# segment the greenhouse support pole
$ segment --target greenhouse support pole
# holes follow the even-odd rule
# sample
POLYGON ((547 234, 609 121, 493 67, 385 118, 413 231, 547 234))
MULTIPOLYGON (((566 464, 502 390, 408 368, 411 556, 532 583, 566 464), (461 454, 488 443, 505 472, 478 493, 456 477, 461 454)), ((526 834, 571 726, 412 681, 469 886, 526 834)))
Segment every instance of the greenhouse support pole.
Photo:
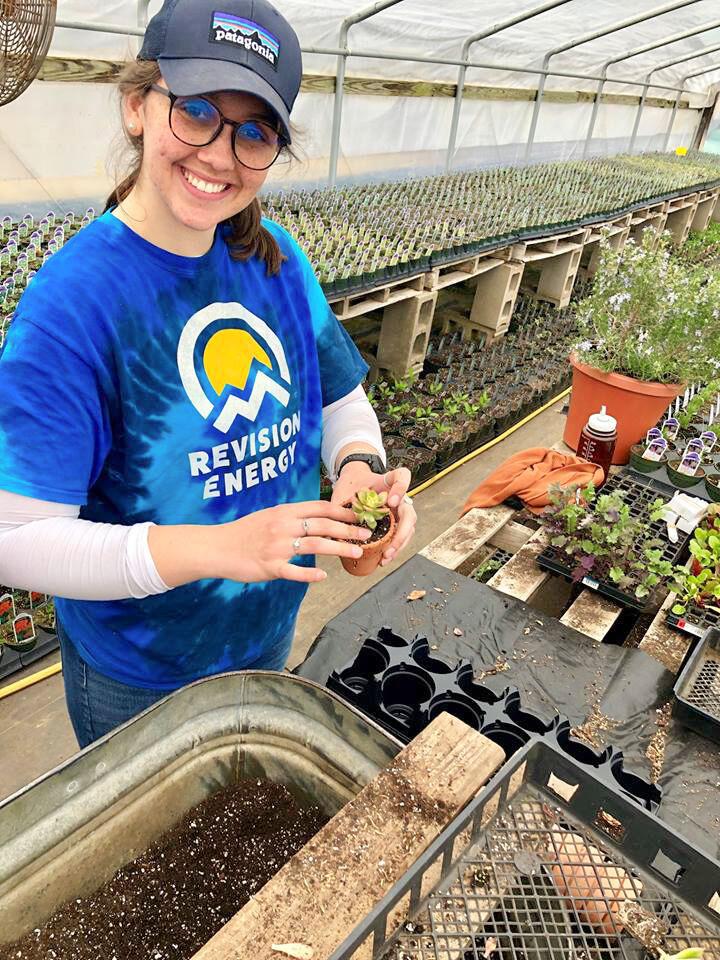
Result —
POLYGON ((404 0, 376 0, 378 1, 360 11, 345 18, 342 23, 339 35, 338 46, 342 52, 338 57, 331 141, 331 146, 329 168, 329 186, 335 186, 337 179, 337 171, 339 156, 345 77, 348 57, 350 53, 347 44, 350 28, 356 24, 367 20, 384 10, 389 8, 404 0))
POLYGON ((577 40, 571 41, 554 48, 546 53, 542 65, 543 72, 539 84, 533 110, 525 153, 525 160, 530 161, 538 124, 538 120, 546 83, 546 78, 550 71, 550 61, 555 56, 584 44, 681 8, 699 1, 697 0, 675 0, 675 2, 657 7, 645 13, 619 22, 612 26, 585 35, 577 40))
POLYGON ((675 119, 679 105, 682 93, 678 91, 670 116, 668 125, 662 147, 662 152, 667 151, 675 119))
POLYGON ((720 24, 720 19, 703 26, 680 32, 656 41, 635 48, 621 55, 608 60, 604 64, 601 71, 603 78, 599 85, 597 94, 595 98, 583 152, 584 158, 587 154, 592 137, 599 107, 601 94, 607 77, 607 72, 610 66, 662 47, 717 28, 720 24))
MULTIPOLYGON (((716 65, 691 73, 682 78, 682 86, 684 87, 688 80, 692 79, 699 76, 716 71, 720 71, 720 64, 716 64, 716 65)), ((675 117, 677 111, 675 109, 671 117, 671 121, 666 134, 665 144, 663 149, 667 149, 671 133, 672 125, 674 123, 675 117)), ((700 117, 693 139, 693 143, 699 131, 702 120, 702 111, 700 117)))
POLYGON ((461 54, 462 64, 459 68, 457 85, 445 167, 447 173, 450 170, 456 143, 469 58, 471 47, 476 43, 518 24, 529 20, 545 12, 572 1, 570 0, 550 0, 537 7, 531 9, 524 13, 500 22, 489 28, 474 34, 464 41, 461 54))
MULTIPOLYGON (((652 85, 650 81, 654 74, 670 67, 720 50, 720 43, 719 43, 685 55, 681 57, 668 60, 649 71, 645 78, 641 100, 635 118, 629 144, 629 154, 633 151, 642 115, 649 90, 652 85)), ((667 134, 665 149, 666 149, 674 119, 676 108, 674 108, 667 134)), ((679 107, 681 90, 676 99, 676 107, 679 107)))

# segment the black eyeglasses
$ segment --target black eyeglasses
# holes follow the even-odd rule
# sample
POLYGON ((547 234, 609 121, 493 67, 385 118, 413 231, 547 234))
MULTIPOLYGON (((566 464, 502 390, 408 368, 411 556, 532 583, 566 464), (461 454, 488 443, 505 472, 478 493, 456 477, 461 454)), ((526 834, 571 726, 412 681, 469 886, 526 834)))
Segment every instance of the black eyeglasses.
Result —
POLYGON ((242 121, 233 121, 225 117, 211 101, 201 96, 177 96, 167 89, 153 83, 151 89, 165 96, 170 100, 169 125, 174 136, 185 144, 199 147, 209 145, 219 136, 226 125, 230 126, 233 132, 232 139, 233 152, 237 160, 245 167, 259 171, 267 169, 273 165, 289 141, 269 123, 260 119, 252 118, 242 121))

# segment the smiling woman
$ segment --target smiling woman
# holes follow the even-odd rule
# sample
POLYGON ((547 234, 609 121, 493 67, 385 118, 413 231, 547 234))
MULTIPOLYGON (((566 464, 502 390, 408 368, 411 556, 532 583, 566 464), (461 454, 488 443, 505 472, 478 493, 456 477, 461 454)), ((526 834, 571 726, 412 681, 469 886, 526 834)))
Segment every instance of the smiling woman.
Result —
POLYGON ((258 194, 273 163, 291 147, 290 115, 303 76, 299 44, 291 25, 265 0, 224 0, 221 14, 212 0, 166 0, 148 27, 138 59, 123 70, 119 85, 123 123, 135 156, 130 171, 108 200, 105 212, 44 265, 21 299, 0 360, 0 582, 55 594, 68 709, 82 747, 178 687, 210 674, 246 668, 282 669, 289 651, 297 612, 308 585, 327 576, 313 563, 316 555, 357 558, 366 535, 345 505, 363 487, 386 492, 399 521, 382 563, 391 561, 414 533, 415 512, 405 497, 411 474, 404 467, 386 472, 380 427, 361 385, 368 368, 330 309, 307 259, 289 233, 262 216, 258 194), (331 503, 318 500, 320 457, 336 483, 331 503), (44 449, 42 469, 31 451, 44 449))

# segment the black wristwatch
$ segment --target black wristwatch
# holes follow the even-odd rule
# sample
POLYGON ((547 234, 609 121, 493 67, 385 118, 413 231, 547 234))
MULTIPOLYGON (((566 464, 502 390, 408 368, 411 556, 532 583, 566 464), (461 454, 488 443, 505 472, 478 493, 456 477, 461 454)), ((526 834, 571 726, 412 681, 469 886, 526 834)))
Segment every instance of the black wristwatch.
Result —
POLYGON ((342 460, 337 470, 338 479, 344 467, 349 463, 355 461, 366 463, 375 474, 382 474, 386 472, 386 466, 378 454, 356 453, 347 456, 342 460))

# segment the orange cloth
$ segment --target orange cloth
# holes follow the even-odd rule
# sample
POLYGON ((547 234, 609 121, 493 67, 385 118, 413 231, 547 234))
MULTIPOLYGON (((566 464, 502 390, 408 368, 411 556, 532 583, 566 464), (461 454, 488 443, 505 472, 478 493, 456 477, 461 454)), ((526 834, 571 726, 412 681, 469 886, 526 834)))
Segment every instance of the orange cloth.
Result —
POLYGON ((528 449, 509 458, 472 492, 465 503, 461 516, 473 508, 495 506, 514 495, 520 498, 533 513, 540 513, 549 504, 548 491, 551 485, 570 486, 578 484, 585 486, 592 481, 597 488, 605 479, 602 468, 574 455, 567 455, 549 448, 538 447, 528 449))

